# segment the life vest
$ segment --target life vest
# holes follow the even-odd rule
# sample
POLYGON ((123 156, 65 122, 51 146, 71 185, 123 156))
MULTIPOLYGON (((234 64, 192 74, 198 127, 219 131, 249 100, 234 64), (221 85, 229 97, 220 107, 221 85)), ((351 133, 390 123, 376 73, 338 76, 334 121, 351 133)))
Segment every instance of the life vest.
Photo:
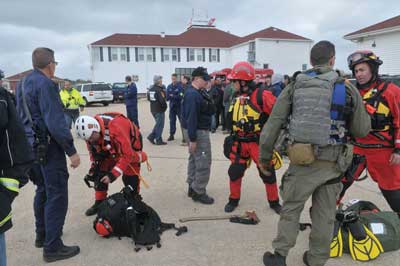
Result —
POLYGON ((110 112, 96 115, 95 118, 100 124, 101 134, 103 137, 103 141, 100 142, 99 145, 92 146, 93 155, 94 154, 104 159, 110 156, 117 157, 118 155, 111 144, 110 131, 110 125, 112 121, 118 117, 121 117, 128 120, 130 123, 130 133, 132 149, 135 151, 141 151, 143 146, 142 141, 142 137, 139 130, 137 126, 130 122, 130 120, 120 113, 116 112, 110 112))
POLYGON ((344 81, 341 81, 338 75, 334 70, 323 74, 318 74, 313 71, 304 73, 298 75, 294 87, 292 114, 289 124, 289 138, 290 142, 308 143, 320 146, 345 144, 347 139, 346 120, 347 113, 346 96, 346 90, 344 81))
POLYGON ((385 91, 388 86, 389 82, 385 82, 381 90, 376 89, 378 88, 373 88, 363 95, 363 99, 366 104, 374 108, 375 112, 371 116, 371 126, 374 131, 382 132, 383 131, 389 131, 391 128, 392 116, 387 102, 382 96, 383 92, 385 91))
MULTIPOLYGON (((252 103, 250 95, 246 96, 241 95, 234 99, 229 111, 231 113, 232 123, 232 129, 234 133, 255 134, 259 133, 261 131, 262 127, 266 120, 263 115, 263 112, 261 112, 261 108, 252 103)), ((262 93, 261 89, 257 90, 262 93)))

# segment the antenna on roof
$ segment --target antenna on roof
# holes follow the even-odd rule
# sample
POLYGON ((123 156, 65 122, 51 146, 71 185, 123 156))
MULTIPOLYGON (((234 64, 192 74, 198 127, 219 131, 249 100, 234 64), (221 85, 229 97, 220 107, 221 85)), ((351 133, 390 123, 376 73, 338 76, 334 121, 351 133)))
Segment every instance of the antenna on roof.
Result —
POLYGON ((200 28, 213 28, 216 26, 214 25, 213 25, 215 21, 215 18, 213 18, 209 19, 208 14, 208 10, 206 9, 196 9, 192 8, 192 16, 189 24, 188 29, 193 27, 200 28))

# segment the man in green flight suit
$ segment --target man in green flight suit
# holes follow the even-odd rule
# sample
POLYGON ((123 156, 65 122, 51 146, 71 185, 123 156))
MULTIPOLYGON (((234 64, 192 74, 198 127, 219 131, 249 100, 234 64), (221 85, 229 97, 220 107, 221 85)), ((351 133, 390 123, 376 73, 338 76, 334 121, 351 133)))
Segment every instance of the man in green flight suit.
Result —
POLYGON ((313 226, 309 238, 309 250, 304 253, 303 260, 306 265, 315 266, 325 265, 329 257, 336 210, 336 200, 341 188, 340 178, 351 162, 352 156, 352 146, 348 142, 349 137, 361 137, 367 135, 370 130, 370 119, 366 111, 359 93, 350 83, 344 80, 333 68, 335 61, 335 48, 333 44, 327 41, 320 41, 311 48, 310 61, 313 68, 302 73, 282 91, 260 136, 260 168, 268 176, 274 147, 282 128, 287 127, 287 152, 290 160, 290 164, 282 179, 280 190, 283 201, 277 235, 272 244, 275 253, 268 252, 264 254, 263 261, 266 266, 285 266, 289 250, 294 247, 299 230, 299 220, 306 201, 312 195, 312 207, 310 213, 313 226))

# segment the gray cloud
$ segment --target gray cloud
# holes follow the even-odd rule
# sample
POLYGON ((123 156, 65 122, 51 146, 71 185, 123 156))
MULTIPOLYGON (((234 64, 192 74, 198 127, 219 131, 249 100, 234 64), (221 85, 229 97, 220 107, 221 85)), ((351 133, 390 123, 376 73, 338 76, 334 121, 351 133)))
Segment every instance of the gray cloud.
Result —
POLYGON ((31 1, 27 0, 2 0, 0 7, 0 66, 8 76, 31 68, 31 52, 35 47, 46 46, 55 49, 57 59, 60 63, 57 72, 57 76, 71 78, 89 78, 89 54, 87 48, 88 44, 114 33, 157 33, 164 31, 168 34, 178 34, 184 31, 191 16, 192 8, 207 10, 209 17, 215 17, 218 28, 240 36, 246 35, 270 26, 274 26, 314 40, 326 39, 335 43, 337 48, 337 67, 346 69, 345 58, 356 46, 350 42, 342 39, 343 35, 397 15, 395 0, 380 1, 370 0, 363 1, 347 0, 326 1, 308 0, 266 1, 262 0, 228 1, 203 0, 202 2, 185 0, 156 1, 152 0, 143 1, 131 0, 110 1, 102 0, 72 0, 68 1, 52 0, 31 1))

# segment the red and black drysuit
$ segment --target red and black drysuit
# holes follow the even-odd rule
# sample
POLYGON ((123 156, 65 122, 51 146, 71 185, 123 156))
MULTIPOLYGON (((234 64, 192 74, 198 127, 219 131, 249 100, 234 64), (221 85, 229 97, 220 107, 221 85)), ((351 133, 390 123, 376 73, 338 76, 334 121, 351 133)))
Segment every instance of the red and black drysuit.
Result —
POLYGON ((391 82, 385 82, 379 80, 367 88, 359 90, 369 113, 371 117, 371 124, 372 130, 366 137, 354 139, 354 155, 352 165, 346 173, 343 183, 344 187, 341 193, 341 199, 354 181, 358 179, 362 172, 367 169, 372 178, 378 185, 388 203, 393 211, 400 213, 400 164, 390 165, 390 158, 393 153, 400 153, 400 88, 391 82))
POLYGON ((272 169, 272 176, 266 176, 260 171, 259 164, 259 139, 261 130, 263 125, 266 121, 271 112, 276 99, 269 90, 256 89, 247 93, 239 93, 233 101, 228 115, 228 119, 232 129, 233 138, 233 142, 229 156, 231 163, 228 172, 230 179, 230 192, 229 201, 236 205, 240 199, 241 195, 241 189, 242 179, 251 160, 253 160, 257 166, 261 178, 265 186, 267 199, 269 202, 270 206, 279 204, 278 187, 277 187, 275 170, 272 169), (237 108, 239 103, 236 101, 241 101, 240 105, 246 109, 240 109, 240 113, 244 111, 248 121, 244 123, 238 120, 237 108), (259 117, 250 117, 252 112, 254 116, 254 111, 258 112, 259 117), (251 108, 251 112, 247 108, 251 108))
MULTIPOLYGON (((146 160, 146 154, 142 151, 142 142, 139 130, 128 118, 119 113, 106 113, 104 114, 96 115, 95 119, 99 122, 101 130, 101 136, 96 144, 87 143, 90 154, 90 158, 92 163, 89 175, 99 174, 103 176, 108 174, 112 183, 117 178, 121 176, 125 186, 129 185, 137 192, 139 192, 140 186, 139 178, 140 172, 140 163, 146 160)), ((107 198, 108 185, 99 181, 95 186, 95 197, 96 201, 101 201, 107 198)))

